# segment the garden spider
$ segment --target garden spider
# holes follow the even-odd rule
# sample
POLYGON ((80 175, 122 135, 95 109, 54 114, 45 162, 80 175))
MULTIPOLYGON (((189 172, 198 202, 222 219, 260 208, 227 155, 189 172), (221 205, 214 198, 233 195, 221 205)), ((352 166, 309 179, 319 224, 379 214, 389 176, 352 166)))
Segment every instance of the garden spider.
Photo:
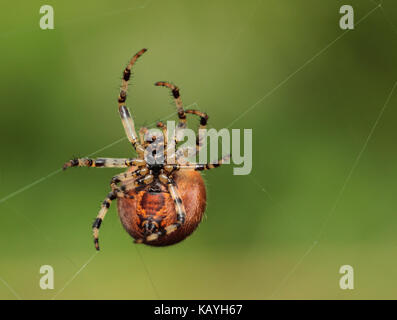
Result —
MULTIPOLYGON (((115 176, 110 180, 111 191, 103 202, 97 217, 92 226, 95 248, 99 251, 99 228, 113 200, 118 199, 118 212, 122 223, 127 232, 134 238, 136 243, 143 243, 155 246, 162 246, 174 244, 184 239, 194 231, 202 219, 206 204, 206 192, 204 182, 199 171, 212 169, 218 167, 223 162, 229 159, 229 156, 224 157, 215 164, 196 164, 186 163, 182 165, 177 162, 170 165, 167 161, 167 127, 161 121, 156 126, 162 130, 162 136, 154 137, 148 142, 145 136, 149 129, 143 127, 139 132, 139 140, 136 133, 133 119, 126 105, 128 83, 131 76, 131 70, 136 61, 147 49, 143 49, 133 56, 123 73, 122 82, 118 102, 119 113, 128 139, 138 154, 137 158, 99 158, 95 159, 85 158, 72 159, 64 164, 63 169, 76 166, 85 167, 120 168, 128 168, 126 172, 115 176), (162 157, 165 161, 161 163, 156 162, 148 162, 145 154, 157 160, 162 157), (161 147, 164 152, 156 153, 157 147, 161 147)), ((178 128, 182 129, 186 127, 186 114, 191 114, 200 117, 200 124, 199 128, 203 129, 207 126, 208 115, 196 110, 184 110, 178 87, 166 82, 157 82, 155 86, 162 86, 170 89, 176 105, 179 119, 178 128)), ((196 153, 202 147, 203 137, 196 139, 196 153)), ((175 154, 177 160, 188 150, 178 150, 175 154)))

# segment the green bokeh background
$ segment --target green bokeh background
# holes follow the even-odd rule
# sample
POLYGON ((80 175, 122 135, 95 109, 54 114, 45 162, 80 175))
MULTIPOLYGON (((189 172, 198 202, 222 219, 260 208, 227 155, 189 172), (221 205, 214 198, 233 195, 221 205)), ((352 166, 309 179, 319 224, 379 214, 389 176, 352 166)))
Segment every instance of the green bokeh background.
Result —
POLYGON ((374 9, 379 0, 349 0, 355 11, 356 23, 363 18, 353 31, 345 32, 339 28, 339 7, 346 3, 334 0, 204 1, 159 0, 59 1, 3 1, 0 16, 0 88, 1 106, 0 129, 0 299, 16 299, 11 289, 23 299, 189 299, 336 299, 397 298, 397 168, 396 128, 397 122, 397 94, 393 94, 368 142, 367 138, 397 79, 397 4, 392 0, 384 0, 382 8, 374 9), (175 112, 172 100, 166 90, 153 87, 154 81, 169 80, 179 85, 185 105, 196 103, 201 110, 209 112, 211 128, 225 128, 249 109, 231 128, 253 128, 253 170, 249 176, 234 176, 230 165, 205 174, 208 196, 206 218, 195 233, 181 244, 165 248, 137 246, 122 228, 113 205, 101 229, 101 251, 95 255, 90 226, 109 188, 109 178, 121 170, 79 168, 64 172, 56 172, 67 159, 96 152, 95 156, 130 157, 134 155, 124 135, 118 114, 116 100, 122 70, 132 54, 144 47, 150 49, 137 64, 128 102, 138 127, 151 124, 175 112), (55 30, 42 31, 39 27, 39 7, 49 3, 55 8, 55 30), (339 267, 348 264, 355 269, 355 290, 339 289, 339 267), (55 268, 55 290, 41 290, 39 268, 47 263, 55 268))

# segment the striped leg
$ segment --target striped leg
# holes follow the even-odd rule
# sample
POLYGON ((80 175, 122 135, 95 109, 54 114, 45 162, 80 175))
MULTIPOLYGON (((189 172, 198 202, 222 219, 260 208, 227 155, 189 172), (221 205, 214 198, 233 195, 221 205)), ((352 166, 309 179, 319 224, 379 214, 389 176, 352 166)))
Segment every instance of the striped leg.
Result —
POLYGON ((201 133, 200 129, 206 129, 207 123, 209 118, 207 114, 197 110, 188 109, 190 110, 185 110, 185 113, 189 114, 193 114, 199 116, 200 118, 200 123, 198 132, 196 140, 196 154, 198 154, 200 150, 204 143, 205 136, 202 134, 201 133))
POLYGON ((182 163, 180 162, 182 158, 185 159, 189 158, 188 157, 196 155, 196 149, 190 146, 185 146, 187 147, 182 147, 177 150, 176 153, 176 162, 178 163, 182 163))
POLYGON ((117 193, 113 189, 113 191, 109 193, 103 202, 101 206, 101 208, 97 216, 97 217, 92 226, 95 247, 99 252, 99 229, 104 218, 109 208, 112 201, 117 198, 117 193))
POLYGON ((119 111, 126 134, 129 140, 139 155, 143 158, 144 151, 144 147, 140 143, 137 136, 134 123, 128 108, 125 103, 127 98, 127 93, 128 83, 130 79, 131 75, 131 70, 133 66, 137 60, 143 53, 147 51, 147 49, 143 49, 135 54, 125 69, 123 75, 121 87, 120 92, 118 99, 119 111))
POLYGON ((193 151, 191 147, 184 147, 177 150, 176 155, 176 162, 177 162, 181 163, 179 161, 182 157, 186 158, 191 155, 197 155, 204 144, 205 135, 201 133, 200 129, 206 129, 207 123, 209 118, 207 114, 197 110, 193 110, 189 109, 184 112, 188 114, 193 114, 199 116, 200 118, 200 123, 199 128, 196 139, 196 147, 193 151))
POLYGON ((180 164, 172 165, 168 165, 164 166, 164 170, 168 173, 170 173, 179 170, 193 170, 197 171, 210 170, 218 167, 230 159, 230 155, 226 155, 216 163, 214 164, 199 164, 187 163, 184 165, 178 165, 180 164))
POLYGON ((140 178, 147 175, 149 172, 148 168, 146 167, 145 167, 136 170, 132 172, 127 172, 114 176, 111 181, 111 186, 112 190, 114 190, 118 189, 117 184, 120 183, 127 181, 127 180, 140 178))
POLYGON ((148 164, 164 164, 166 159, 166 150, 168 143, 168 139, 167 128, 165 124, 159 121, 156 126, 162 130, 162 135, 156 135, 152 136, 152 142, 146 147, 145 154, 144 158, 148 164))
POLYGON ((164 158, 165 160, 167 156, 168 140, 168 134, 167 127, 163 122, 159 121, 156 125, 158 128, 162 130, 163 137, 164 153, 164 158))
POLYGON ((126 133, 128 139, 140 157, 143 158, 144 153, 146 149, 142 146, 138 140, 137 134, 136 134, 134 122, 132 118, 128 108, 124 105, 120 106, 119 107, 119 111, 122 121, 122 123, 126 133))
MULTIPOLYGON (((130 197, 128 194, 129 191, 134 189, 138 187, 150 184, 154 181, 154 176, 151 174, 146 174, 148 175, 141 176, 136 179, 132 182, 127 182, 119 187, 117 190, 118 190, 124 194, 126 198, 130 197)), ((129 179, 127 179, 123 181, 127 181, 129 179)), ((114 186, 115 185, 112 185, 112 189, 114 186)))
MULTIPOLYGON (((228 154, 217 161, 217 163, 211 164, 212 163, 206 164, 196 164, 192 165, 196 171, 210 170, 216 168, 217 168, 230 159, 230 154, 228 154)), ((182 169, 184 169, 183 167, 182 169)))
POLYGON ((112 201, 117 198, 126 198, 133 199, 133 197, 124 192, 117 188, 114 188, 107 196, 103 202, 101 206, 101 208, 92 226, 94 239, 95 248, 99 251, 99 229, 103 220, 105 217, 106 213, 107 213, 112 201))
POLYGON ((76 158, 67 162, 63 165, 63 169, 65 170, 70 167, 91 167, 114 168, 124 168, 132 166, 143 166, 147 163, 141 159, 119 158, 99 158, 95 159, 87 158, 76 158))
POLYGON ((145 135, 147 134, 148 130, 146 127, 141 127, 139 131, 140 142, 142 146, 146 147, 148 144, 148 143, 145 139, 145 135))
POLYGON ((174 131, 171 136, 172 138, 171 142, 167 140, 169 139, 168 129, 164 123, 160 121, 160 122, 157 123, 157 127, 161 128, 164 138, 164 151, 165 155, 164 162, 172 163, 176 163, 176 161, 184 154, 183 150, 182 152, 175 151, 176 147, 178 143, 177 138, 177 137, 174 131))
POLYGON ((169 88, 171 90, 177 109, 179 121, 178 126, 178 128, 186 128, 186 117, 179 91, 179 88, 171 83, 165 82, 160 81, 155 83, 156 86, 161 86, 169 88))
POLYGON ((145 239, 139 239, 134 242, 141 243, 145 241, 152 241, 157 240, 160 236, 167 235, 177 230, 185 222, 186 214, 185 208, 179 194, 176 184, 173 179, 162 173, 159 177, 160 181, 166 184, 169 192, 174 202, 175 206, 176 215, 177 217, 176 222, 155 233, 153 233, 145 237, 145 239))
POLYGON ((129 195, 126 191, 122 191, 119 189, 114 189, 114 190, 116 194, 117 198, 134 199, 134 196, 133 195, 129 195))
POLYGON ((142 186, 143 185, 147 185, 153 182, 154 180, 154 176, 152 174, 148 174, 139 178, 134 181, 134 187, 142 186))

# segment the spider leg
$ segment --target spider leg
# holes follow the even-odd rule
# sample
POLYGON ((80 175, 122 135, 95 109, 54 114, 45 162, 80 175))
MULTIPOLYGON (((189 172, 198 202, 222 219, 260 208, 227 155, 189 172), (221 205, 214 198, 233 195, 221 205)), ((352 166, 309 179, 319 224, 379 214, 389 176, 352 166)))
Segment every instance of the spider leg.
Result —
POLYGON ((120 92, 118 99, 119 111, 126 134, 128 139, 138 154, 142 159, 145 150, 138 140, 137 134, 136 134, 134 122, 132 118, 129 110, 126 105, 128 83, 130 79, 131 75, 131 70, 133 66, 137 60, 147 49, 143 49, 135 54, 127 66, 124 70, 120 92))
POLYGON ((116 190, 112 190, 107 196, 103 202, 101 206, 101 208, 92 226, 95 247, 99 252, 99 229, 104 218, 109 208, 112 201, 118 197, 116 190))
MULTIPOLYGON (((185 155, 186 153, 191 155, 192 151, 193 150, 189 147, 183 147, 175 151, 176 147, 178 143, 175 133, 172 134, 173 140, 171 144, 168 140, 169 136, 168 135, 168 129, 164 123, 160 121, 160 122, 157 123, 157 127, 161 128, 163 133, 164 139, 164 150, 165 154, 164 159, 164 163, 168 162, 171 163, 177 163, 178 159, 185 155)), ((193 156, 195 154, 195 150, 194 152, 193 156)), ((186 157, 188 156, 187 154, 186 157)))
MULTIPOLYGON (((154 180, 154 176, 150 173, 144 176, 139 177, 141 178, 136 179, 130 188, 125 188, 125 191, 129 191, 129 190, 143 185, 147 185, 153 182, 154 180)), ((123 187, 122 188, 123 190, 123 187)))
POLYGON ((181 166, 181 170, 186 169, 190 170, 193 169, 196 171, 210 170, 216 168, 217 168, 230 159, 230 154, 228 154, 217 161, 217 163, 201 164, 188 164, 184 166, 181 166))
POLYGON ((162 123, 160 122, 156 125, 163 130, 163 136, 158 136, 146 147, 145 154, 145 161, 149 164, 164 164, 165 162, 166 157, 167 139, 166 134, 167 136, 167 130, 166 126, 162 123))
POLYGON ((171 91, 177 108, 178 116, 179 119, 178 128, 186 128, 186 117, 179 91, 178 87, 172 84, 167 82, 160 81, 155 83, 156 86, 161 86, 169 88, 171 91))
MULTIPOLYGON (((112 201, 117 198, 122 198, 133 199, 133 196, 128 195, 127 190, 122 188, 120 189, 116 186, 112 184, 112 190, 107 196, 103 202, 100 210, 92 226, 94 239, 95 248, 99 251, 99 229, 103 220, 104 220, 105 216, 108 211, 112 201)), ((138 184, 147 184, 153 182, 153 175, 150 179, 142 179, 138 184)), ((140 171, 139 169, 134 172, 140 171)))
POLYGON ((201 112, 197 110, 187 109, 189 110, 185 110, 185 113, 192 114, 196 115, 200 117, 200 122, 196 139, 196 147, 194 150, 193 148, 189 146, 183 147, 177 150, 176 153, 176 162, 178 163, 181 157, 187 158, 190 155, 194 156, 198 154, 204 144, 205 134, 204 136, 200 130, 201 129, 206 129, 207 122, 209 117, 206 113, 201 112))
POLYGON ((205 136, 201 133, 200 129, 206 129, 207 123, 209 118, 207 114, 197 110, 189 109, 184 112, 188 114, 193 114, 199 116, 200 118, 200 122, 197 136, 196 141, 196 154, 198 154, 204 143, 205 136))
POLYGON ((166 160, 167 155, 168 141, 168 134, 167 127, 163 122, 159 121, 156 125, 158 128, 162 130, 163 138, 163 143, 164 157, 166 160))
POLYGON ((188 158, 191 154, 192 156, 196 155, 196 149, 191 147, 191 146, 180 147, 176 152, 176 162, 179 163, 179 161, 182 157, 184 158, 188 158))
POLYGON ((117 184, 120 183, 127 181, 127 180, 140 178, 147 175, 149 172, 148 168, 147 167, 143 167, 141 168, 131 172, 127 172, 114 176, 111 180, 111 187, 114 191, 116 189, 117 191, 118 187, 117 184))
POLYGON ((185 221, 186 217, 186 213, 184 205, 179 193, 178 189, 174 180, 170 177, 163 173, 162 172, 159 176, 160 182, 167 185, 168 190, 174 202, 176 214, 176 222, 168 226, 157 232, 151 234, 147 236, 143 239, 138 239, 134 242, 139 243, 153 241, 164 235, 167 235, 175 231, 182 226, 185 221))
MULTIPOLYGON (((178 87, 170 83, 161 81, 154 84, 157 86, 161 86, 166 87, 170 89, 174 98, 178 113, 179 122, 178 125, 178 129, 186 128, 186 113, 196 115, 200 117, 200 124, 199 129, 205 129, 207 124, 208 118, 208 114, 204 113, 197 110, 187 109, 189 110, 184 110, 178 87)), ((201 135, 199 130, 196 141, 196 155, 203 145, 205 137, 202 133, 201 135)))
POLYGON ((140 142, 142 146, 146 147, 148 144, 147 140, 146 142, 145 139, 145 135, 147 134, 148 130, 146 127, 141 127, 139 131, 140 142))
POLYGON ((112 168, 124 168, 132 166, 143 166, 147 163, 142 159, 120 158, 99 158, 95 159, 87 158, 76 158, 67 162, 63 165, 63 169, 65 170, 70 167, 77 167, 75 166, 84 167, 91 167, 112 168))
POLYGON ((199 164, 187 163, 184 165, 177 164, 173 165, 165 165, 164 168, 165 171, 170 174, 171 173, 180 170, 193 170, 197 171, 210 170, 216 168, 217 168, 225 162, 230 159, 230 154, 225 156, 221 159, 216 162, 218 163, 212 164, 199 164))
POLYGON ((158 121, 160 122, 157 122, 156 126, 160 129, 162 130, 164 145, 167 146, 168 140, 168 134, 167 127, 162 121, 158 121))

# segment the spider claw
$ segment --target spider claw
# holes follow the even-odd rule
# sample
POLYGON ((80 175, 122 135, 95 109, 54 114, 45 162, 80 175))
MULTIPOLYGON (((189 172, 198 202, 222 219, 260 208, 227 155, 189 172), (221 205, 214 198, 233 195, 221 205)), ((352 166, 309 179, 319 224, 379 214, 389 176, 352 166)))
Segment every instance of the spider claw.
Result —
POLYGON ((67 162, 63 165, 62 169, 65 171, 67 168, 71 167, 71 163, 69 162, 67 162))
POLYGON ((70 167, 79 166, 79 159, 77 158, 75 158, 67 162, 63 165, 63 170, 65 170, 70 167))
POLYGON ((101 251, 100 250, 98 239, 94 239, 95 248, 97 251, 101 251))

